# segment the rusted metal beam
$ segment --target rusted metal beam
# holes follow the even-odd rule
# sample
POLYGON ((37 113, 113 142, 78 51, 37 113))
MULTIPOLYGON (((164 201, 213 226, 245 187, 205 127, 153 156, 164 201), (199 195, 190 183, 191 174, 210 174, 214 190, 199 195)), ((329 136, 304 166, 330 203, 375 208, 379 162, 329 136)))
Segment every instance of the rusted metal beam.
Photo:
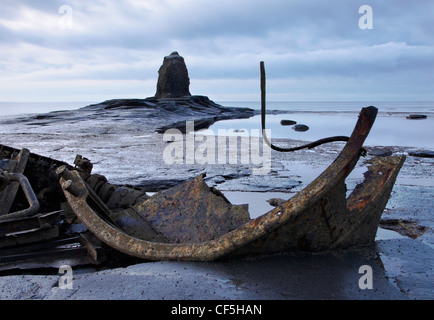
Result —
POLYGON ((51 267, 58 268, 66 262, 72 267, 79 265, 87 265, 94 264, 88 253, 88 248, 81 244, 80 237, 76 236, 72 237, 39 242, 0 250, 0 271, 7 271, 19 269, 28 269, 49 268, 51 267))
POLYGON ((58 224, 60 220, 60 213, 63 211, 58 211, 45 214, 40 214, 30 217, 26 217, 10 220, 0 221, 0 248, 4 248, 47 240, 55 238, 59 236, 59 229, 58 224))
POLYGON ((7 234, 21 232, 29 229, 33 229, 38 228, 44 225, 54 225, 60 223, 60 214, 63 212, 59 210, 60 211, 49 212, 51 213, 40 214, 30 217, 26 217, 18 219, 15 219, 0 221, 0 237, 7 234))

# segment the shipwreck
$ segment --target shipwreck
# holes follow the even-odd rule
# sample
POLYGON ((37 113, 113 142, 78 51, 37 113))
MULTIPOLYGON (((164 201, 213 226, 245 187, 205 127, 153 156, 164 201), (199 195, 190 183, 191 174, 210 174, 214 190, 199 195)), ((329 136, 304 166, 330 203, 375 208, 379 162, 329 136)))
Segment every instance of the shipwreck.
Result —
MULTIPOLYGON (((367 246, 374 244, 379 223, 398 174, 406 156, 373 157, 363 183, 359 184, 348 197, 345 181, 365 151, 363 145, 375 120, 378 110, 374 107, 366 107, 361 110, 358 120, 350 137, 336 137, 328 138, 302 146, 309 148, 332 141, 345 141, 345 145, 337 157, 323 173, 296 195, 255 219, 250 218, 247 205, 232 205, 221 192, 207 185, 202 175, 173 187, 162 190, 151 196, 138 187, 113 185, 103 176, 92 172, 92 162, 78 154, 73 165, 32 153, 26 149, 20 150, 0 144, 0 270, 10 269, 18 265, 45 259, 52 261, 73 257, 84 262, 98 264, 104 263, 111 254, 143 261, 179 260, 186 261, 216 261, 289 252, 317 252, 367 246)), ((261 63, 262 77, 262 128, 265 129, 265 74, 261 63)), ((276 151, 296 151, 272 146, 276 151)))

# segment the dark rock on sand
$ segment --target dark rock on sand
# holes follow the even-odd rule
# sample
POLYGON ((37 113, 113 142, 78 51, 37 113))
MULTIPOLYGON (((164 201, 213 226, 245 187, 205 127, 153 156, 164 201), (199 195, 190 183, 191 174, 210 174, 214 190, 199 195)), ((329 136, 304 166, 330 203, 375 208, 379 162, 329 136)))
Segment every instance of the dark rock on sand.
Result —
POLYGON ((309 127, 307 125, 301 124, 297 124, 292 127, 293 130, 300 132, 304 132, 309 130, 309 127))
POLYGON ((297 122, 292 120, 281 120, 280 123, 282 126, 289 126, 297 124, 297 122))
POLYGON ((408 151, 408 153, 410 156, 419 157, 430 158, 434 158, 434 151, 428 150, 419 150, 417 151, 408 151))
POLYGON ((267 202, 272 206, 277 207, 285 203, 286 201, 287 203, 287 200, 280 198, 270 198, 272 199, 268 199, 267 202))
POLYGON ((385 229, 391 230, 395 231, 404 236, 414 239, 418 238, 423 235, 427 232, 429 228, 425 227, 426 226, 419 225, 418 221, 409 220, 403 219, 394 219, 386 218, 381 220, 379 226, 385 229))
POLYGON ((426 119, 427 117, 427 115, 417 114, 413 114, 406 117, 408 119, 426 119))
POLYGON ((382 157, 391 156, 393 152, 387 149, 374 149, 369 151, 369 155, 382 157))

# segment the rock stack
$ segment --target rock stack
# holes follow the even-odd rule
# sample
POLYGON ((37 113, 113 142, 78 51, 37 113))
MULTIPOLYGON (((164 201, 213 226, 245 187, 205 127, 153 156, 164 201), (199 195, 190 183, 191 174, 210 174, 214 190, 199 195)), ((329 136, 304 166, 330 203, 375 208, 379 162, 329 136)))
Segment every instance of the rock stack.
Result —
POLYGON ((187 68, 185 63, 184 58, 179 55, 178 52, 174 51, 168 56, 164 57, 163 63, 159 70, 159 75, 157 85, 157 91, 154 97, 158 99, 167 98, 176 98, 188 96, 191 96, 189 89, 190 82, 187 68))
MULTIPOLYGON (((186 121, 194 121, 194 126, 195 130, 205 129, 217 121, 231 119, 238 119, 249 118, 260 113, 258 111, 248 108, 226 107, 220 105, 210 100, 207 96, 197 95, 191 95, 189 89, 190 82, 186 65, 183 58, 175 51, 165 57, 162 65, 159 70, 159 74, 157 86, 157 91, 154 96, 143 99, 114 99, 87 106, 81 109, 90 110, 110 110, 113 112, 118 112, 118 110, 139 110, 140 117, 153 119, 147 123, 149 130, 154 130, 159 133, 164 133, 170 129, 177 129, 184 133, 186 132, 186 121)), ((46 117, 38 114, 39 120, 46 117)), ((122 117, 123 113, 119 111, 118 116, 122 117)), ((127 117, 132 117, 130 112, 127 117)))

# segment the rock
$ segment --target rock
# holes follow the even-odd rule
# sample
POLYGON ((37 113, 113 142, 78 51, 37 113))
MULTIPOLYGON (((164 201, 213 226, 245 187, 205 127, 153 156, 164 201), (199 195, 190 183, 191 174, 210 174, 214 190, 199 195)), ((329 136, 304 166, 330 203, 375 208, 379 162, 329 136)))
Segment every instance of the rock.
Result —
POLYGON ((309 130, 309 127, 307 125, 301 124, 297 124, 292 127, 293 130, 300 132, 304 132, 309 130))
MULTIPOLYGON (((224 107, 214 102, 205 96, 189 94, 189 86, 190 82, 186 65, 183 58, 177 52, 173 52, 165 57, 162 65, 159 70, 157 89, 155 96, 144 99, 113 99, 81 108, 80 111, 95 112, 91 117, 105 116, 110 113, 112 117, 116 117, 115 121, 123 121, 127 118, 135 118, 146 119, 150 121, 144 121, 148 126, 147 130, 163 133, 170 129, 177 129, 184 133, 186 132, 186 121, 194 121, 194 130, 206 129, 214 123, 221 120, 250 118, 260 113, 249 108, 224 107), (126 114, 122 110, 130 110, 126 114)), ((26 123, 26 125, 49 125, 53 123, 58 123, 63 120, 56 114, 51 115, 38 115, 37 121, 44 119, 44 123, 36 122, 26 123)), ((103 129, 101 134, 105 134, 109 131, 103 129)), ((75 121, 79 120, 71 114, 75 121)))
POLYGON ((207 97, 194 95, 180 98, 162 99, 158 99, 154 109, 158 109, 160 113, 166 113, 165 119, 167 124, 158 127, 156 132, 163 133, 169 129, 177 129, 184 133, 186 132, 186 117, 190 120, 194 120, 194 127, 195 131, 202 129, 206 129, 217 121, 233 119, 241 119, 253 117, 253 116, 258 114, 258 111, 248 108, 225 107, 215 103, 207 97), (171 122, 174 118, 183 120, 171 122))
POLYGON ((176 51, 167 56, 164 58, 163 63, 159 70, 159 76, 157 86, 157 91, 154 97, 158 99, 165 98, 174 98, 187 96, 191 96, 189 89, 190 82, 186 65, 183 58, 176 51))
POLYGON ((430 158, 434 158, 434 151, 428 150, 420 150, 418 151, 408 151, 408 153, 410 156, 419 157, 430 158))
POLYGON ((381 228, 391 230, 397 232, 402 235, 414 239, 418 238, 427 232, 429 228, 419 225, 417 221, 408 220, 404 219, 381 219, 379 225, 381 228))
POLYGON ((418 114, 413 114, 406 117, 408 119, 426 119, 427 117, 426 115, 418 114))
POLYGON ((287 200, 280 198, 272 198, 266 201, 272 206, 277 207, 285 203, 286 201, 287 203, 287 200))
MULTIPOLYGON (((153 127, 150 131, 154 130, 159 133, 163 133, 169 129, 177 129, 184 133, 186 129, 186 121, 194 121, 194 126, 195 130, 206 129, 217 121, 224 120, 249 118, 259 114, 259 111, 249 108, 227 107, 217 104, 205 96, 193 95, 176 98, 166 98, 158 99, 151 97, 144 99, 118 99, 108 100, 98 104, 89 105, 79 110, 93 112, 100 115, 103 110, 109 112, 114 118, 116 115, 118 120, 133 117, 144 119, 153 119, 145 122, 153 127), (124 110, 131 110, 127 116, 122 111, 124 110)), ((58 123, 63 120, 58 118, 54 118, 52 123, 58 123)))
POLYGON ((369 154, 373 156, 377 156, 382 157, 391 156, 393 152, 387 149, 376 149, 374 150, 369 151, 369 154))
POLYGON ((297 124, 297 122, 292 120, 281 120, 280 124, 283 126, 289 126, 297 124))

